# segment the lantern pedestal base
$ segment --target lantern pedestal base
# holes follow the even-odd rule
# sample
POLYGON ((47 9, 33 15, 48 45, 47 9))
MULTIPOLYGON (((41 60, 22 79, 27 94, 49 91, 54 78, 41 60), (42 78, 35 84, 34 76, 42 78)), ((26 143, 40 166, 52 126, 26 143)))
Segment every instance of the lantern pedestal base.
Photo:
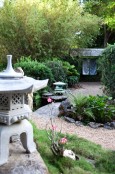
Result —
POLYGON ((8 161, 9 151, 9 145, 10 139, 13 135, 17 135, 20 136, 20 139, 23 146, 27 153, 31 153, 35 151, 36 151, 36 146, 33 140, 33 128, 29 121, 25 119, 25 120, 20 121, 22 122, 16 123, 14 124, 9 126, 5 125, 0 125, 0 166, 4 164, 8 161))

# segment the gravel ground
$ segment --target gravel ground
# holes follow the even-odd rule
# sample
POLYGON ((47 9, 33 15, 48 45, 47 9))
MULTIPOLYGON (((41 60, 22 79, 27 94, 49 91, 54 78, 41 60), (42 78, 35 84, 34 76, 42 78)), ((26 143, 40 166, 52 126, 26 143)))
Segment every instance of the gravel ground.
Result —
POLYGON ((74 88, 69 89, 71 90, 73 94, 81 94, 86 96, 89 95, 98 95, 96 94, 101 95, 103 94, 102 90, 102 86, 101 86, 100 82, 83 82, 81 83, 80 84, 81 88, 76 89, 74 88))
MULTIPOLYGON (((115 151, 115 130, 110 130, 102 128, 95 129, 91 128, 88 126, 77 126, 73 123, 69 123, 62 119, 57 117, 58 113, 58 108, 60 104, 61 103, 55 103, 52 107, 51 103, 50 105, 43 106, 45 107, 40 108, 33 113, 32 119, 35 123, 38 128, 40 129, 44 129, 46 128, 46 124, 49 123, 50 125, 50 118, 53 117, 55 118, 57 129, 59 132, 62 124, 62 133, 76 134, 77 136, 82 137, 86 139, 96 143, 107 149, 110 149, 115 151)), ((95 95, 99 94, 100 95, 102 94, 101 85, 98 83, 92 83, 94 82, 88 83, 87 82, 81 84, 82 88, 76 89, 71 89, 73 93, 81 93, 87 95, 95 95)))

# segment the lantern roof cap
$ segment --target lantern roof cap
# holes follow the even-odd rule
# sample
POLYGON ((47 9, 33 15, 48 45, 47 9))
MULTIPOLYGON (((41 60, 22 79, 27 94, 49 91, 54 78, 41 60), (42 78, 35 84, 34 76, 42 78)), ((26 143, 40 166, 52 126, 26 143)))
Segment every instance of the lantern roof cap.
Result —
POLYGON ((53 83, 53 85, 62 85, 63 86, 67 84, 68 83, 60 82, 61 81, 53 83))
POLYGON ((30 77, 24 76, 24 73, 20 73, 15 71, 14 70, 12 66, 12 55, 7 55, 7 66, 6 70, 5 70, 2 72, 0 72, 0 93, 18 92, 34 92, 43 88, 47 86, 48 80, 49 79, 43 80, 35 80, 35 79, 30 77))
POLYGON ((15 71, 14 70, 12 66, 12 55, 7 55, 7 66, 5 70, 1 72, 0 73, 0 78, 22 78, 23 76, 23 74, 22 73, 18 73, 15 71))

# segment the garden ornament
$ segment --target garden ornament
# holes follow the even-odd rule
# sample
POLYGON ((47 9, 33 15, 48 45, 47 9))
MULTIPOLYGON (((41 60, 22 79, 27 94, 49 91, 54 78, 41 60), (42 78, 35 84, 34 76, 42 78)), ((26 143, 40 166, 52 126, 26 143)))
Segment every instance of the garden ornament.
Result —
POLYGON ((24 76, 24 72, 18 69, 18 72, 15 71, 12 66, 12 55, 7 55, 7 69, 0 73, 0 166, 8 161, 9 149, 8 145, 9 143, 10 138, 14 135, 19 135, 23 146, 26 150, 26 151, 30 153, 35 151, 36 149, 35 143, 33 141, 33 130, 32 126, 28 120, 26 119, 29 119, 32 111, 31 110, 28 103, 28 94, 30 94, 34 92, 47 86, 48 80, 36 80, 30 77, 24 76))
POLYGON ((54 93, 59 95, 63 95, 65 93, 65 89, 63 88, 68 84, 61 82, 56 82, 52 84, 55 85, 54 93))

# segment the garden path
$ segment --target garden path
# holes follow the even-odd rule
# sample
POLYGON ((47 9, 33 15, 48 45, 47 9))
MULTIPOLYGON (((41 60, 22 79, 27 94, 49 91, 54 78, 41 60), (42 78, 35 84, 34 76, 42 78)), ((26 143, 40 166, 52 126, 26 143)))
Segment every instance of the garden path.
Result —
POLYGON ((87 96, 88 95, 98 95, 96 94, 101 95, 103 94, 102 90, 102 86, 100 82, 82 82, 80 83, 79 84, 80 88, 74 89, 76 88, 71 88, 70 90, 75 94, 79 94, 87 96))
MULTIPOLYGON (((61 103, 53 103, 40 108, 34 112, 33 113, 32 119, 35 123, 38 128, 40 129, 44 129, 46 128, 46 124, 50 122, 50 120, 51 116, 55 118, 56 123, 57 127, 59 126, 58 130, 60 130, 61 125, 62 123, 62 133, 76 134, 77 136, 82 137, 95 143, 100 145, 105 148, 110 149, 115 151, 115 130, 110 130, 103 128, 94 129, 88 126, 77 126, 73 123, 69 123, 62 119, 56 116, 59 114, 58 108, 60 104, 61 103)), ((69 89, 74 93, 81 93, 87 95, 97 95, 97 94, 101 95, 102 93, 102 91, 100 83, 92 82, 85 82, 80 84, 82 88, 74 89, 69 89)))

